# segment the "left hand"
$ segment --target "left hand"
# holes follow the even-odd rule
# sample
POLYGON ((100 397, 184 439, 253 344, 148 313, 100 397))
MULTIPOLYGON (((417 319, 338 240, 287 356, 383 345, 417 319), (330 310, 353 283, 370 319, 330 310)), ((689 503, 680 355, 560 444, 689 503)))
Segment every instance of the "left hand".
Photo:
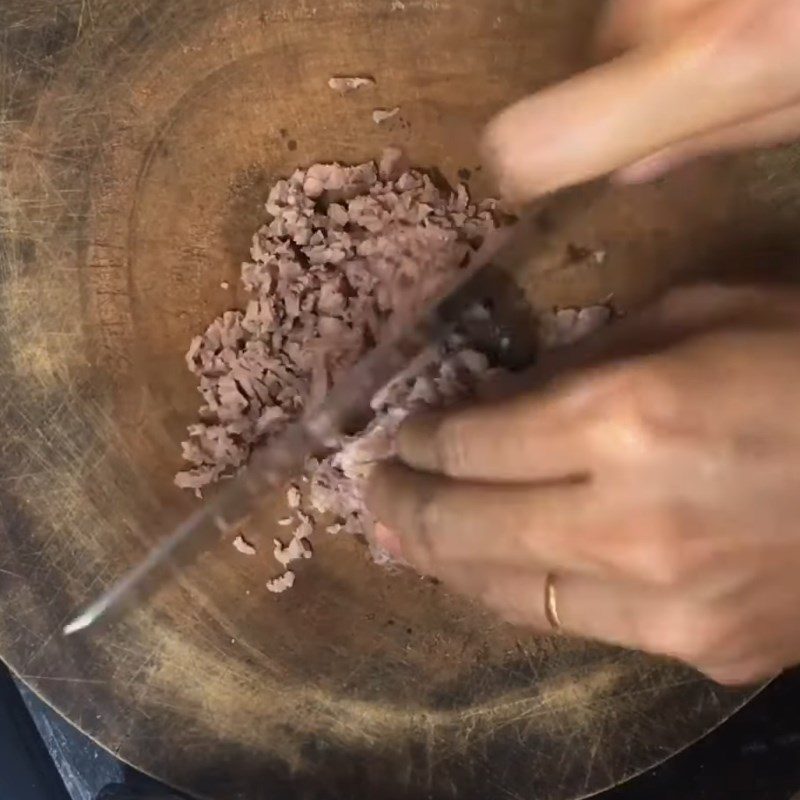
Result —
POLYGON ((694 158, 708 154, 791 142, 800 137, 800 59, 796 56, 800 28, 800 4, 795 0, 610 0, 599 36, 605 53, 614 58, 560 84, 546 88, 505 108, 488 126, 484 139, 485 156, 505 199, 522 202, 611 172, 624 183, 649 181, 694 158))
POLYGON ((381 523, 377 535, 382 544, 424 573, 438 576, 457 590, 479 598, 509 621, 545 631, 544 588, 547 573, 556 575, 558 613, 565 631, 684 660, 723 684, 757 681, 800 661, 800 293, 789 289, 694 289, 674 293, 652 311, 608 329, 615 347, 646 341, 658 348, 653 354, 618 357, 604 351, 600 365, 552 381, 539 391, 499 403, 414 419, 399 432, 399 461, 378 468, 370 485, 370 506, 381 523))

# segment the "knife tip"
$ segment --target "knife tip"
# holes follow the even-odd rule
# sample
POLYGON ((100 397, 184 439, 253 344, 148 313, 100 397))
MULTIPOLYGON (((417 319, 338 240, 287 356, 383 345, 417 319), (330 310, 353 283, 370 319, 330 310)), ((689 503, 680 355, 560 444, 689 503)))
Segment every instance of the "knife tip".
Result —
POLYGON ((63 636, 68 636, 85 629, 93 622, 92 617, 87 613, 82 613, 65 625, 62 630, 63 636))

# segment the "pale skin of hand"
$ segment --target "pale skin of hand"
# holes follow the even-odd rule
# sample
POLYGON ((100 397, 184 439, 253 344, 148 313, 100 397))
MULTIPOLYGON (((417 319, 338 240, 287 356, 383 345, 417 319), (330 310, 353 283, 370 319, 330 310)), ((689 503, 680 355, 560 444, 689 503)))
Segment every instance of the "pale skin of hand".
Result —
POLYGON ((565 83, 548 88, 509 107, 491 122, 485 134, 485 151, 505 198, 522 202, 562 187, 614 172, 619 181, 639 182, 658 177, 678 165, 705 154, 790 142, 800 136, 800 4, 794 0, 618 0, 608 7, 597 39, 600 52, 617 56, 565 83))
POLYGON ((378 542, 424 574, 437 576, 454 589, 479 599, 510 622, 545 631, 544 586, 547 573, 557 574, 558 611, 565 632, 682 659, 721 683, 740 684, 760 680, 800 661, 800 427, 795 420, 800 403, 800 291, 792 289, 678 289, 647 312, 616 325, 577 356, 595 365, 572 369, 535 391, 497 403, 415 418, 399 431, 397 461, 378 467, 370 484, 369 505, 381 522, 376 531, 378 542), (616 357, 623 346, 648 338, 653 349, 648 355, 616 357))
MULTIPOLYGON (((545 631, 544 586, 548 572, 557 575, 558 611, 565 632, 677 658, 725 684, 752 683, 800 662, 800 432, 796 417, 800 402, 800 292, 791 289, 705 289, 674 291, 657 306, 618 325, 575 353, 573 368, 535 391, 500 403, 413 419, 399 432, 397 461, 377 468, 368 493, 380 543, 413 566, 482 601, 512 623, 545 631)), ((645 181, 701 154, 778 143, 800 137, 800 3, 795 0, 618 0, 609 8, 599 37, 606 51, 623 52, 612 61, 506 109, 487 129, 486 150, 505 195, 516 202, 612 172, 625 181, 645 181)))

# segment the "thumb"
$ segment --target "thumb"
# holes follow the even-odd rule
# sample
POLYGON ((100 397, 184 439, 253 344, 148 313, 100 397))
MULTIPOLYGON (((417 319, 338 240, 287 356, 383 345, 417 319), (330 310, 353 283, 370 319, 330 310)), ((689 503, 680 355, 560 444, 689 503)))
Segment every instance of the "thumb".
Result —
POLYGON ((684 140, 787 105, 800 96, 800 72, 794 53, 800 29, 800 3, 777 0, 768 3, 751 0, 734 0, 712 7, 669 43, 646 46, 523 100, 502 112, 488 127, 483 141, 488 164, 494 169, 503 194, 511 200, 522 201, 611 172, 684 140))

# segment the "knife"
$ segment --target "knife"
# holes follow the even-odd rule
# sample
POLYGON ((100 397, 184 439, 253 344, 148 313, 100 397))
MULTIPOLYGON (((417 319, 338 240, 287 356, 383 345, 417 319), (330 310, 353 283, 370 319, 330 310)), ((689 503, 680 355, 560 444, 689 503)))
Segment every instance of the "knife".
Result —
MULTIPOLYGON (((136 603, 144 601, 181 569, 193 564, 199 555, 219 542, 222 536, 236 530, 257 506, 268 490, 277 488, 302 471, 307 458, 330 449, 330 444, 357 421, 363 424, 372 414, 370 402, 375 395, 433 345, 441 343, 457 323, 461 312, 486 292, 486 267, 493 264, 509 271, 529 262, 536 253, 552 244, 554 230, 546 231, 538 222, 541 206, 529 210, 516 222, 497 231, 443 290, 433 297, 410 325, 391 334, 368 353, 335 384, 324 401, 292 424, 280 435, 252 452, 249 464, 181 522, 140 561, 63 627, 63 635, 69 635, 88 628, 136 603)), ((592 188, 584 186, 565 190, 555 196, 559 212, 569 214, 578 207, 585 207, 592 188)), ((553 198, 545 200, 548 213, 552 211, 553 198)))

